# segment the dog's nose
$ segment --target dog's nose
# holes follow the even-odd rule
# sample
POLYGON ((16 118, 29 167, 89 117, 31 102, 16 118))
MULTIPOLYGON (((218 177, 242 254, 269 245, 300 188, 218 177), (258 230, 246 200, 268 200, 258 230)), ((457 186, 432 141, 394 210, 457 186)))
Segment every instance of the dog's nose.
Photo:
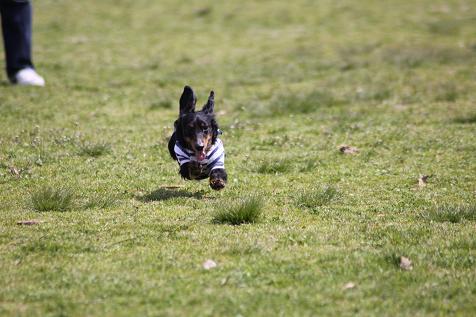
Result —
POLYGON ((202 151, 204 147, 203 145, 196 144, 196 146, 195 147, 197 151, 202 151))

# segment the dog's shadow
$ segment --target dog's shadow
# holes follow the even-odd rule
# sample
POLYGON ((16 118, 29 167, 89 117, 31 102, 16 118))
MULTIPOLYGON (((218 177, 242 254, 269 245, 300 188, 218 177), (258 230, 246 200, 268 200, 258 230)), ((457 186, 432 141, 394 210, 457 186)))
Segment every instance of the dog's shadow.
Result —
POLYGON ((187 198, 202 199, 204 194, 202 190, 194 193, 192 193, 182 189, 170 188, 158 188, 158 189, 146 194, 140 196, 136 196, 136 199, 142 202, 164 201, 175 198, 187 198))

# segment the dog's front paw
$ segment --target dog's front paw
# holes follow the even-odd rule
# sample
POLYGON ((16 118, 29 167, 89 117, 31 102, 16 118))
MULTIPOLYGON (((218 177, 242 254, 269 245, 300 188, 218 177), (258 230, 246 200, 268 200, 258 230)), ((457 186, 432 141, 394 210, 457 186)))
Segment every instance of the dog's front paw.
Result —
POLYGON ((214 169, 210 174, 210 187, 215 190, 220 190, 224 188, 227 180, 227 174, 225 170, 223 169, 214 169))
POLYGON ((220 190, 224 188, 226 183, 225 182, 223 179, 210 179, 210 187, 215 190, 220 190))

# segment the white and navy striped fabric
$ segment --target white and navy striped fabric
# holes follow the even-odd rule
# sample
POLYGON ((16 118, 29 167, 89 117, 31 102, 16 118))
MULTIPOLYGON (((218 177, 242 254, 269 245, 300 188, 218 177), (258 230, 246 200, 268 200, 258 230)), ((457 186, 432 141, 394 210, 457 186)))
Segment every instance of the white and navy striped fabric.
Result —
POLYGON ((174 151, 176 155, 179 165, 181 166, 186 163, 193 161, 193 162, 197 162, 202 166, 204 171, 208 173, 215 169, 220 168, 224 168, 225 153, 223 144, 221 140, 217 137, 215 144, 211 148, 207 154, 205 159, 201 161, 197 159, 193 152, 181 146, 178 141, 176 143, 174 147, 174 151))

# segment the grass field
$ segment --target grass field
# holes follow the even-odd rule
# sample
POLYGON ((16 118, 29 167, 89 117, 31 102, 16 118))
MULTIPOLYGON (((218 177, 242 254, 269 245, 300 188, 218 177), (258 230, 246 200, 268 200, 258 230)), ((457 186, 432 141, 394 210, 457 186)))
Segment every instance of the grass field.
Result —
POLYGON ((476 316, 476 4, 475 0, 423 1, 253 1, 39 0, 34 2, 34 59, 37 67, 48 83, 43 89, 8 86, 5 74, 0 75, 0 316, 476 316), (228 187, 219 193, 211 190, 206 182, 186 182, 179 178, 177 164, 170 159, 166 147, 178 110, 178 99, 185 84, 193 86, 202 105, 212 88, 216 93, 216 110, 227 153, 228 187), (356 153, 341 153, 342 144, 357 148, 356 153), (212 259, 217 266, 206 270, 202 265, 212 259), (401 257, 409 258, 411 265, 401 263, 401 257), (34 225, 16 223, 35 219, 34 225))

